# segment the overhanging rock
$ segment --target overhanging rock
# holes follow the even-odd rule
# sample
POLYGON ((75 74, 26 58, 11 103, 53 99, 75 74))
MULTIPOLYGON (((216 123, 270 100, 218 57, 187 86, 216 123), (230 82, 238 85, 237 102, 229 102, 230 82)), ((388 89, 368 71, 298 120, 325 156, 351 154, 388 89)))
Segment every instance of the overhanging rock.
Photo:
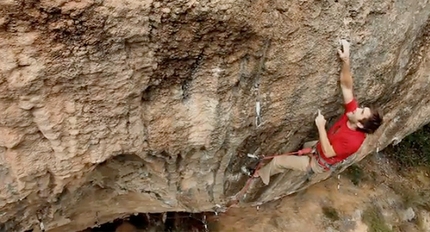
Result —
MULTIPOLYGON (((306 140, 316 138, 316 130, 313 123, 316 110, 320 109, 332 123, 342 111, 338 80, 340 65, 336 54, 339 38, 349 38, 352 44, 352 63, 356 96, 362 104, 378 104, 384 109, 386 122, 375 135, 368 137, 358 156, 357 160, 404 137, 429 121, 429 23, 430 5, 427 0, 407 1, 301 1, 262 1, 227 0, 213 1, 90 0, 72 1, 17 0, 0 2, 0 218, 1 230, 20 231, 38 227, 42 221, 47 231, 75 231, 137 212, 190 211, 211 211, 218 205, 223 206, 243 187, 246 178, 240 174, 240 166, 246 163, 246 153, 271 154, 293 150, 306 140)), ((299 190, 328 176, 312 176, 309 181, 300 173, 287 173, 278 176, 269 187, 252 187, 244 200, 244 204, 260 204, 299 190)))

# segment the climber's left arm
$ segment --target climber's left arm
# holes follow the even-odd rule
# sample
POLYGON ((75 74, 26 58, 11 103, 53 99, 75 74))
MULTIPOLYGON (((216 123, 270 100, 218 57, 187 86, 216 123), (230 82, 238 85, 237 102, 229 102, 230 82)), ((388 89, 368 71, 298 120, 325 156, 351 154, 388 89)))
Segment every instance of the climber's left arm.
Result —
POLYGON ((344 105, 350 103, 353 99, 354 98, 353 93, 353 82, 350 65, 350 44, 346 40, 342 40, 341 42, 342 46, 342 50, 338 50, 339 56, 341 58, 342 62, 342 66, 340 76, 340 84, 343 97, 344 101, 344 105))

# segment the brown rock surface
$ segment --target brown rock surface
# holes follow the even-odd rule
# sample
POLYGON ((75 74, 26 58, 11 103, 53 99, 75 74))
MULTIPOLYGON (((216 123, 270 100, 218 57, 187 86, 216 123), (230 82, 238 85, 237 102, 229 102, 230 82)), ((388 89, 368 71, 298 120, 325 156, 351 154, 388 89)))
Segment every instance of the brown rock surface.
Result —
POLYGON ((428 197, 422 193, 427 192, 430 186, 429 169, 415 167, 398 173, 398 165, 384 157, 385 151, 378 154, 373 154, 355 166, 353 170, 361 170, 359 175, 352 175, 354 171, 349 170, 327 180, 309 187, 305 190, 279 200, 268 203, 259 207, 251 207, 233 208, 217 217, 211 218, 212 222, 216 220, 217 224, 213 223, 214 231, 239 232, 243 231, 252 232, 268 231, 273 232, 338 232, 401 231, 414 232, 429 231, 429 212, 423 203, 428 201, 428 197), (355 180, 355 184, 351 181, 351 177, 355 180))
MULTIPOLYGON (((408 1, 332 0, 257 1, 231 0, 210 1, 92 0, 71 1, 21 0, 0 1, 0 229, 11 231, 22 231, 40 226, 40 220, 48 231, 75 231, 136 212, 203 211, 213 210, 217 204, 224 206, 243 186, 245 179, 239 171, 247 153, 271 154, 295 149, 305 140, 315 138, 314 114, 319 108, 331 122, 339 115, 341 98, 337 83, 339 67, 336 51, 339 38, 346 37, 352 41, 352 58, 357 98, 364 104, 376 103, 382 106, 386 114, 386 123, 376 134, 368 138, 358 157, 364 156, 375 149, 382 149, 429 122, 430 96, 427 92, 430 72, 429 31, 430 5, 427 0, 408 1), (261 118, 256 120, 256 101, 261 103, 261 118)), ((301 173, 287 173, 276 178, 268 188, 252 187, 244 202, 259 204, 296 191, 327 177, 312 177, 309 183, 301 173)))

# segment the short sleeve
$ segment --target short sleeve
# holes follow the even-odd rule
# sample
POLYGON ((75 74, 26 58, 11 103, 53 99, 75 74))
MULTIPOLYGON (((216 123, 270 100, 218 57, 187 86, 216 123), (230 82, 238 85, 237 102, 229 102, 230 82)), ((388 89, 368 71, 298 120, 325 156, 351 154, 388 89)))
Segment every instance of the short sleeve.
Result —
POLYGON ((355 111, 358 107, 358 103, 356 99, 354 98, 352 101, 347 104, 345 104, 345 113, 351 112, 355 111))

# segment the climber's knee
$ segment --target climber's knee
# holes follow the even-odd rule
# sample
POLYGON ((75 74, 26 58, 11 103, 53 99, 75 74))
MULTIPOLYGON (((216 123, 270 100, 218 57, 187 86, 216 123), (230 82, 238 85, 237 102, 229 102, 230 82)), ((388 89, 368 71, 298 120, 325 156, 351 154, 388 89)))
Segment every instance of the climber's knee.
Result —
POLYGON ((309 148, 313 147, 317 144, 318 140, 315 140, 306 142, 303 144, 303 148, 309 148))
POLYGON ((273 168, 282 168, 282 162, 280 162, 279 157, 274 157, 268 165, 271 164, 273 168))

